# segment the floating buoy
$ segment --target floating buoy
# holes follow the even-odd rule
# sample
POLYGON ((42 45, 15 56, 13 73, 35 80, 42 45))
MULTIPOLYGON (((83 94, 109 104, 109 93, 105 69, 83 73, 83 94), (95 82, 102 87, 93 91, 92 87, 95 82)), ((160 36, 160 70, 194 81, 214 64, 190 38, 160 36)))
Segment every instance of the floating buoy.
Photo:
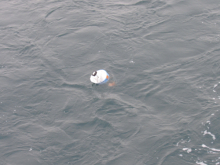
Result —
POLYGON ((103 84, 107 82, 108 82, 108 81, 110 77, 109 75, 105 70, 101 69, 101 70, 94 71, 90 77, 90 81, 93 83, 98 84, 103 84))

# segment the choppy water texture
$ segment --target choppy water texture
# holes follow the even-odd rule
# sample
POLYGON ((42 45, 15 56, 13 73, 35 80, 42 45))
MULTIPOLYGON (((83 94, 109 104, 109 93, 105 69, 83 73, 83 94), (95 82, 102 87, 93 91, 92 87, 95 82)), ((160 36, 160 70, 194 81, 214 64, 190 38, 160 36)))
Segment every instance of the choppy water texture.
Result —
POLYGON ((7 165, 173 165, 220 165, 220 78, 220 4, 218 0, 127 0, 116 1, 98 0, 83 0, 43 1, 1 0, 0 5, 0 112, 0 165, 7 165), (93 86, 89 80, 90 74, 96 69, 104 69, 108 71, 112 81, 116 82, 116 86, 112 87, 105 85, 93 86))

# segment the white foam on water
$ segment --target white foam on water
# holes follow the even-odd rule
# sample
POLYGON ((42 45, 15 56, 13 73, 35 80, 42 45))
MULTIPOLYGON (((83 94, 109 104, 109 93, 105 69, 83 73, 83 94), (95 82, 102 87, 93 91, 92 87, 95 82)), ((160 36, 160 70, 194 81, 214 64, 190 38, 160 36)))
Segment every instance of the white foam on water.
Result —
POLYGON ((218 85, 219 84, 215 84, 213 87, 213 92, 216 92, 215 89, 218 85))
POLYGON ((206 121, 206 124, 207 122, 210 126, 211 122, 210 121, 206 121))
POLYGON ((211 136, 212 136, 213 140, 217 139, 216 138, 215 135, 210 132, 209 133, 206 129, 203 133, 203 135, 207 135, 207 134, 211 136))
POLYGON ((176 146, 180 145, 178 144, 181 143, 183 144, 191 141, 191 139, 185 140, 182 139, 178 142, 177 142, 176 146))
POLYGON ((183 148, 182 150, 187 152, 188 153, 189 153, 193 150, 190 148, 183 148))
POLYGON ((208 165, 203 162, 200 162, 196 161, 196 164, 203 165, 208 165))
POLYGON ((207 148, 213 151, 215 151, 220 152, 220 149, 211 148, 209 147, 204 144, 202 144, 203 149, 204 148, 207 148))

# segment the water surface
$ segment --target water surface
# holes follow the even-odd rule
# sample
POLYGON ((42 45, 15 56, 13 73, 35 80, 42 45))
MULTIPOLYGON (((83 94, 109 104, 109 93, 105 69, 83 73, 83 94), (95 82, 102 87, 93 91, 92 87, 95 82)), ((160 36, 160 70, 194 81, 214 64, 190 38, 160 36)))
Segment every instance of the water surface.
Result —
POLYGON ((2 0, 0 4, 0 83, 0 140, 0 156, 2 165, 39 165, 127 165, 220 165, 220 136, 219 132, 220 66, 220 45, 220 3, 216 0, 193 0, 178 1, 168 0, 164 1, 152 0, 90 1, 86 0, 80 1, 70 0, 58 1, 40 1, 2 0), (108 84, 93 86, 89 80, 90 74, 97 69, 104 69, 108 71, 112 81, 116 82, 116 86, 108 88, 108 84))

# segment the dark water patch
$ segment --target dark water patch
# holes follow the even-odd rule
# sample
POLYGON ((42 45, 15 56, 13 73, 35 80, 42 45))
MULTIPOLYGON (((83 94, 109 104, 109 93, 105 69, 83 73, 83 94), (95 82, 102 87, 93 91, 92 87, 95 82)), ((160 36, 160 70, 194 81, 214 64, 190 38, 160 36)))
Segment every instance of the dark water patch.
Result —
POLYGON ((219 107, 219 26, 219 7, 216 0, 207 2, 203 1, 144 1, 131 0, 126 2, 106 1, 74 1, 67 0, 40 2, 2 1, 0 7, 1 18, 0 67, 1 93, 0 97, 1 149, 0 156, 3 164, 112 164, 135 164, 139 165, 152 164, 219 164, 219 135, 218 131, 219 107), (110 75, 110 81, 115 83, 115 87, 109 87, 108 84, 94 86, 90 82, 89 78, 92 72, 98 69, 106 69, 110 75))
POLYGON ((142 0, 137 2, 133 5, 142 5, 151 4, 152 1, 150 0, 142 0))
POLYGON ((126 113, 127 112, 123 110, 127 109, 130 109, 135 108, 130 105, 128 105, 122 102, 117 101, 119 100, 111 99, 106 99, 104 103, 102 103, 102 106, 95 112, 98 114, 106 114, 110 115, 108 114, 117 115, 125 115, 126 113))

